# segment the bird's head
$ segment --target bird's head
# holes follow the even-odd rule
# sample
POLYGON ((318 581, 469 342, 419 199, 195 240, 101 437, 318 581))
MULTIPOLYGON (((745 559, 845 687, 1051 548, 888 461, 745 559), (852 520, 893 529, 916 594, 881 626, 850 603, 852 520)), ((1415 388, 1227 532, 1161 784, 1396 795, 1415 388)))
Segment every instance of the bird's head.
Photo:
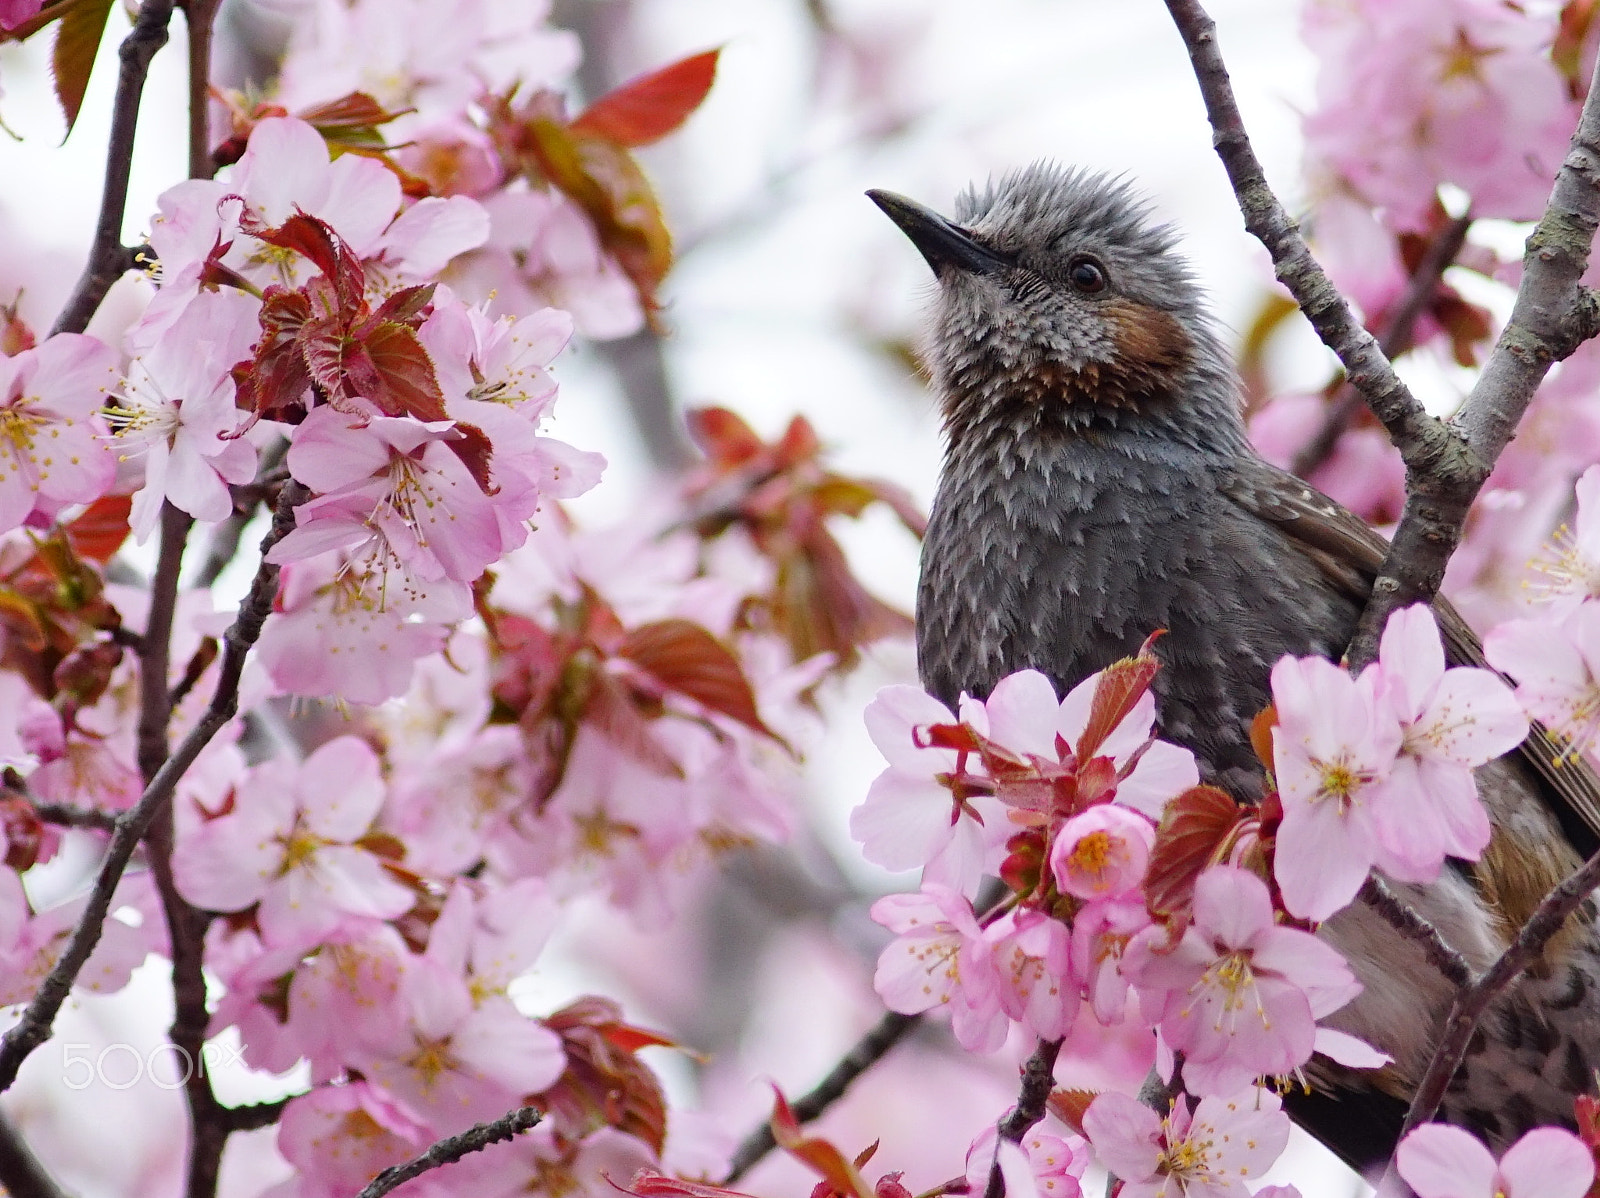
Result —
POLYGON ((1171 227, 1154 221, 1146 204, 1123 180, 1041 162, 959 197, 952 221, 892 192, 867 193, 906 234, 934 270, 938 286, 922 352, 945 404, 946 421, 956 435, 964 425, 1003 414, 1069 429, 1169 425, 1187 439, 1220 420, 1228 443, 1241 434, 1233 377, 1171 227))

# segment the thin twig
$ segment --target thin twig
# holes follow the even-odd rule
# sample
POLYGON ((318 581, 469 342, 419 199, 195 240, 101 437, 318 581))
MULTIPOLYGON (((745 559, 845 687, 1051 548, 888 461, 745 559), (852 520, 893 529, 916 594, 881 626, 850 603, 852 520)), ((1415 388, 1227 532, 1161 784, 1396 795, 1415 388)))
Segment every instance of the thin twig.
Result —
MULTIPOLYGON (((884 1056, 921 1022, 921 1016, 889 1012, 883 1016, 835 1065, 817 1086, 790 1105, 798 1122, 803 1124, 816 1119, 844 1095, 852 1083, 884 1056)), ((769 1122, 751 1132, 738 1146, 722 1185, 732 1186, 777 1145, 769 1122)))
POLYGON ((990 1170, 984 1198, 1004 1198, 1005 1186, 998 1159, 998 1140, 1019 1144, 1030 1129, 1044 1118, 1054 1083, 1054 1068, 1063 1042, 1039 1040, 1035 1051, 1024 1065, 1018 1103, 999 1123, 996 1158, 990 1170))
POLYGON ((219 0, 182 0, 188 31, 188 174, 191 179, 211 178, 217 169, 211 150, 209 130, 210 71, 214 21, 219 7, 219 0))
POLYGON ((9 1119, 0 1113, 0 1193, 13 1198, 66 1198, 65 1193, 47 1171, 9 1119))
POLYGON ((542 1112, 533 1107, 521 1107, 490 1123, 479 1124, 457 1135, 443 1139, 409 1162, 386 1169, 380 1173, 358 1194, 356 1198, 381 1198, 409 1180, 453 1162, 496 1143, 513 1139, 517 1135, 537 1125, 543 1117, 542 1112))
POLYGON ((1420 946, 1430 962, 1458 989, 1472 984, 1476 977, 1466 959, 1446 942, 1435 928, 1395 895, 1381 879, 1374 875, 1369 877, 1359 893, 1360 898, 1407 938, 1420 946))
MULTIPOLYGON (((1404 292, 1387 314, 1377 334, 1378 347, 1391 361, 1412 347, 1416 322, 1437 296, 1442 277, 1459 255, 1474 219, 1469 216, 1450 219, 1432 240, 1408 280, 1404 292)), ((1290 468, 1299 477, 1306 478, 1328 459, 1364 401, 1360 391, 1345 380, 1329 405, 1324 421, 1317 433, 1296 455, 1290 468)))
POLYGON ((74 827, 105 831, 113 831, 118 817, 114 812, 60 803, 33 801, 34 810, 42 821, 66 827, 74 827))
POLYGON ((168 803, 177 784, 210 740, 236 714, 240 679, 247 654, 259 635, 276 594, 278 567, 265 561, 266 552, 293 528, 296 508, 309 494, 301 484, 289 482, 280 494, 272 526, 262 543, 263 561, 236 619, 224 637, 224 650, 217 688, 206 711, 158 771, 135 806, 119 817, 84 910, 63 953, 17 1022, 0 1039, 0 1092, 10 1088, 25 1058, 50 1037, 55 1018, 98 940, 115 890, 134 851, 153 818, 168 803))
POLYGON ((69 300, 51 330, 51 335, 64 332, 82 333, 110 288, 126 271, 134 268, 133 253, 121 240, 141 96, 151 59, 166 44, 174 0, 147 0, 140 8, 132 30, 119 47, 120 71, 113 107, 101 204, 89 258, 69 300))
POLYGON ((1434 1117, 1452 1079, 1461 1064, 1478 1023, 1492 1002, 1530 965, 1540 957, 1549 941, 1600 885, 1600 853, 1596 854, 1547 895, 1500 958, 1478 980, 1458 991, 1433 1054, 1406 1115, 1401 1136, 1434 1117))
POLYGON ((217 1107, 217 1119, 230 1133, 256 1130, 274 1125, 280 1118, 291 1098, 234 1107, 217 1107))

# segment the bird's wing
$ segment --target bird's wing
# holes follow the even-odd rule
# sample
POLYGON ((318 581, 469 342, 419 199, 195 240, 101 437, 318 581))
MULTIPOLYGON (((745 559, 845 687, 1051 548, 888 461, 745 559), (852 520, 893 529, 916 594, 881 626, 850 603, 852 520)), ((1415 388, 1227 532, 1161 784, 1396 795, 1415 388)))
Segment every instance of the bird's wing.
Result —
MULTIPOLYGON (((1287 534, 1321 567, 1330 581, 1364 603, 1388 550, 1388 542, 1355 514, 1287 472, 1255 457, 1242 458, 1221 484, 1223 493, 1247 512, 1287 534)), ((1600 778, 1548 729, 1536 723, 1520 750, 1525 763, 1543 781, 1543 794, 1580 856, 1586 857, 1600 847, 1600 778)), ((1448 601, 1439 597, 1433 606, 1452 663, 1490 669, 1476 634, 1448 601)))

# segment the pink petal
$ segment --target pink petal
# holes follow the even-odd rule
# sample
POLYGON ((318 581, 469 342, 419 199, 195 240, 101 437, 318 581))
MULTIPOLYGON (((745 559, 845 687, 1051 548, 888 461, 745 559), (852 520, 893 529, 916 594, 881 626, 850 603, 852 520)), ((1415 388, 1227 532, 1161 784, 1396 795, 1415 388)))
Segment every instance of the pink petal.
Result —
POLYGON ((1396 1170, 1420 1198, 1493 1198, 1497 1170, 1495 1160, 1483 1143, 1462 1128, 1431 1122, 1415 1129, 1400 1143, 1395 1158, 1396 1170))
POLYGON ((1500 1163, 1499 1170, 1509 1198, 1583 1198, 1594 1180, 1595 1166, 1593 1154, 1578 1137, 1563 1129, 1541 1126, 1528 1132, 1506 1152, 1500 1163))
POLYGON ((1099 1161, 1106 1170, 1127 1182, 1140 1182, 1155 1175, 1160 1159, 1161 1120, 1156 1113, 1129 1096, 1118 1092, 1107 1092, 1095 1098, 1083 1116, 1083 1127, 1099 1161))
POLYGON ((385 792, 377 755, 367 743, 355 737, 343 736, 327 742, 311 754, 300 767, 296 783, 296 790, 306 827, 325 839, 348 843, 366 833, 381 807, 385 792))

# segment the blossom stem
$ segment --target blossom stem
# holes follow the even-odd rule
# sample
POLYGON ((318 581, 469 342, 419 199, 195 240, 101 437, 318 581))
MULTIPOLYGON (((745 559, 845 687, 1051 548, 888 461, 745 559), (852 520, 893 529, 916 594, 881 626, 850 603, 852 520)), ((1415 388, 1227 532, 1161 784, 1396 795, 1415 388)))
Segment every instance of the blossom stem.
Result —
MULTIPOLYGON (((1000 1121, 997 1138, 1019 1144, 1029 1130, 1044 1118, 1054 1083, 1054 1068, 1063 1042, 1059 1040, 1039 1040, 1035 1051, 1024 1065, 1018 1104, 1000 1121)), ((998 1157, 991 1167, 984 1198, 1003 1198, 1005 1187, 998 1157)))
MULTIPOLYGON (((923 1020, 921 1015, 888 1012, 842 1057, 816 1087, 792 1103, 790 1108, 801 1125, 817 1118, 844 1094, 853 1082, 883 1057, 923 1020)), ((777 1144, 769 1123, 765 1123, 747 1136, 734 1154, 728 1171, 721 1184, 725 1186, 733 1186, 777 1144)))
POLYGON ((512 1139, 517 1135, 536 1126, 543 1119, 543 1113, 535 1107, 520 1107, 492 1122, 478 1124, 461 1133, 441 1140, 410 1161, 385 1169, 360 1191, 356 1198, 381 1198, 411 1179, 459 1160, 463 1157, 496 1143, 512 1139))
POLYGON ((68 301, 51 330, 51 335, 66 332, 82 333, 112 285, 134 265, 134 253, 121 241, 141 95, 152 58, 168 41, 168 27, 176 0, 148 0, 140 7, 132 30, 119 47, 120 71, 114 100, 101 204, 89 260, 68 301))
POLYGON ((51 1036, 55 1018, 99 940, 116 888, 130 859, 154 818, 169 802, 177 784, 208 743, 236 714, 240 681, 247 654, 259 636, 276 594, 279 567, 264 560, 266 553, 294 527, 296 508, 310 496, 301 484, 290 481, 280 493, 272 525, 262 543, 263 558, 249 592, 226 636, 216 691, 205 713, 151 779, 139 801, 118 819, 85 906, 66 947, 17 1022, 0 1039, 0 1093, 11 1087, 24 1060, 51 1036))
POLYGON ((1376 875, 1370 875, 1358 896, 1371 908, 1386 919, 1393 927, 1422 948, 1431 963, 1458 988, 1468 987, 1475 979, 1469 963, 1440 936, 1439 932, 1405 903, 1376 875))
POLYGON ((1477 1024, 1494 999, 1540 956, 1548 942, 1600 885, 1600 853, 1596 854, 1547 895, 1506 950, 1480 978, 1459 990, 1441 1029, 1438 1043, 1406 1115, 1401 1137, 1434 1117, 1450 1081, 1463 1060, 1477 1024))

